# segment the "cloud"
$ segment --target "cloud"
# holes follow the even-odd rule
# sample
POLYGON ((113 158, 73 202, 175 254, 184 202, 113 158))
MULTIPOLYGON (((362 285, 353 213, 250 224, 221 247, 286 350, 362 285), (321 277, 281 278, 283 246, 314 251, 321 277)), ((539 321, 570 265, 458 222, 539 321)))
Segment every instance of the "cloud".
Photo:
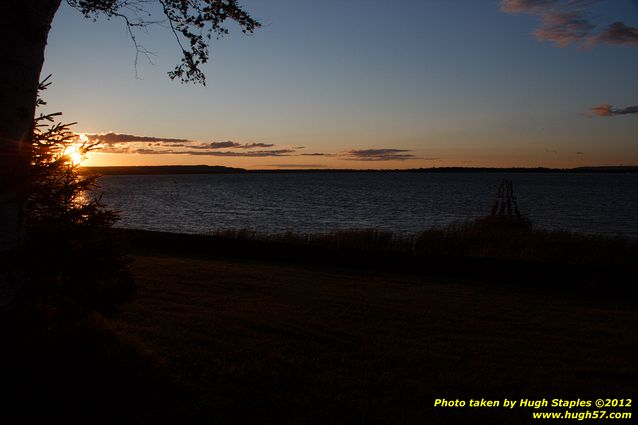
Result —
POLYGON ((323 164, 269 164, 271 165, 266 165, 267 167, 284 168, 300 168, 304 169, 315 168, 324 168, 327 166, 323 164))
MULTIPOLYGON (((187 144, 175 144, 171 146, 185 148, 183 149, 167 149, 168 145, 164 145, 160 148, 150 147, 137 147, 130 145, 107 146, 100 151, 106 153, 120 153, 150 155, 182 155, 228 157, 277 157, 292 156, 335 157, 348 160, 369 161, 383 161, 396 160, 401 161, 413 159, 419 159, 408 150, 400 149, 378 149, 352 150, 334 154, 315 152, 317 153, 298 153, 296 149, 251 150, 250 148, 257 146, 263 146, 270 147, 275 145, 257 143, 240 145, 220 142, 227 148, 242 150, 218 150, 219 144, 214 143, 191 146, 187 144)), ((436 160, 440 158, 419 158, 426 160, 436 160)), ((310 164, 314 167, 320 166, 317 164, 310 164)), ((311 166, 307 164, 299 164, 303 166, 311 166)))
POLYGON ((619 21, 617 21, 609 25, 605 31, 593 37, 589 41, 590 44, 603 43, 618 45, 638 46, 638 27, 630 27, 619 21))
POLYGON ((241 143, 230 141, 225 141, 223 142, 213 142, 196 146, 193 146, 193 148, 198 149, 220 149, 224 148, 245 149, 264 148, 273 147, 275 144, 257 143, 241 143))
POLYGON ((586 113, 582 115, 590 117, 594 116, 603 117, 609 117, 619 115, 626 115, 635 114, 638 118, 638 106, 631 106, 624 108, 616 108, 611 105, 607 103, 604 103, 595 107, 591 108, 591 112, 586 113))
POLYGON ((191 142, 187 139, 166 138, 162 138, 147 136, 141 136, 126 134, 120 134, 112 132, 101 134, 85 134, 89 141, 98 141, 104 144, 129 143, 130 142, 161 142, 170 143, 191 142))
MULTIPOLYGON (((262 148, 273 147, 274 145, 275 144, 257 143, 252 143, 248 144, 245 144, 241 146, 237 147, 243 149, 262 148)), ((294 148, 297 149, 299 148, 294 148)))
POLYGON ((529 13, 533 11, 545 8, 555 5, 559 0, 501 0, 501 11, 508 13, 529 13))
POLYGON ((591 108, 591 114, 598 116, 604 117, 607 116, 611 116, 613 115, 612 110, 612 106, 609 104, 605 103, 598 106, 591 108))
MULTIPOLYGON (((277 148, 275 144, 256 142, 244 143, 232 141, 204 142, 184 139, 134 135, 111 132, 102 134, 85 134, 90 141, 102 143, 97 150, 102 153, 117 154, 157 155, 182 155, 220 157, 246 157, 250 158, 267 157, 333 157, 347 160, 366 161, 403 161, 416 159, 435 160, 439 158, 417 158, 410 150, 393 148, 353 150, 337 153, 310 152, 306 153, 299 152, 304 146, 293 146, 277 148)), ((290 169, 298 166, 305 167, 320 167, 320 164, 289 164, 290 169)), ((275 166, 288 167, 286 164, 278 164, 275 166)))
POLYGON ((594 21, 597 16, 592 12, 592 7, 601 0, 500 0, 500 8, 503 12, 515 14, 528 14, 538 17, 540 24, 533 32, 534 37, 541 41, 549 41, 560 47, 566 47, 573 44, 581 44, 581 47, 591 47, 597 44, 609 44, 633 46, 638 46, 638 28, 628 26, 620 21, 614 22, 601 32, 595 33, 596 27, 594 21))
POLYGON ((111 132, 100 134, 84 134, 89 141, 99 143, 97 149, 100 153, 121 154, 164 155, 168 154, 179 155, 242 157, 267 157, 288 156, 296 151, 293 149, 279 149, 267 150, 263 148, 274 148, 275 144, 253 142, 249 143, 242 143, 231 141, 227 141, 204 143, 186 139, 124 134, 111 132))
POLYGON ((123 147, 118 147, 112 146, 106 145, 108 146, 102 146, 97 148, 96 151, 101 152, 99 153, 118 154, 128 154, 133 153, 131 149, 130 148, 125 146, 123 147))
POLYGON ((161 146, 169 148, 184 147, 194 149, 222 149, 226 148, 237 149, 244 149, 267 148, 275 146, 274 144, 260 143, 241 143, 230 141, 204 143, 200 143, 194 146, 195 141, 187 139, 158 137, 152 136, 143 136, 110 132, 99 134, 85 134, 89 141, 94 142, 98 142, 105 145, 111 145, 127 143, 137 143, 146 142, 148 146, 161 146))
POLYGON ((541 26, 536 29, 533 33, 534 37, 541 41, 548 41, 552 42, 559 47, 566 47, 571 44, 579 42, 587 38, 595 26, 586 19, 582 13, 576 12, 571 13, 546 13, 541 16, 541 26))
POLYGON ((202 145, 200 148, 207 149, 205 148, 213 149, 226 148, 230 148, 239 146, 239 143, 234 142, 230 141, 226 141, 222 142, 212 142, 206 145, 202 145))
POLYGON ((386 148, 387 149, 376 149, 354 150, 347 151, 340 154, 341 157, 348 160, 371 161, 384 161, 397 160, 402 161, 407 160, 416 159, 415 155, 408 153, 410 150, 386 148))
POLYGON ((125 152, 116 152, 119 153, 142 154, 164 155, 168 154, 173 155, 213 156, 222 157, 276 157, 287 156, 296 151, 288 149, 271 150, 251 151, 217 151, 213 150, 209 151, 190 150, 190 151, 161 150, 142 148, 137 149, 130 149, 125 152))

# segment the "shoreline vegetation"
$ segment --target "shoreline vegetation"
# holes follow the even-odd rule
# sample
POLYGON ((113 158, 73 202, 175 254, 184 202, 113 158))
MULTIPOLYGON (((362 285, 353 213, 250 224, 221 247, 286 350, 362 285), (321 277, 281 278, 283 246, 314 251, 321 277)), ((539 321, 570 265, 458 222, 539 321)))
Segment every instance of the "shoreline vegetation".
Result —
POLYGON ((104 175, 145 175, 180 174, 207 174, 278 173, 292 174, 299 173, 447 173, 451 172, 460 173, 595 173, 638 173, 638 166, 596 166, 571 168, 519 167, 500 168, 490 167, 442 167, 407 169, 366 169, 362 170, 356 169, 280 169, 252 170, 220 166, 196 165, 165 165, 163 166, 102 166, 84 167, 80 170, 83 175, 97 174, 104 175))
POLYGON ((433 399, 484 399, 630 397, 638 391, 638 310, 635 287, 638 241, 536 230, 524 222, 484 219, 426 231, 411 241, 373 229, 341 231, 322 235, 265 235, 247 230, 230 230, 199 235, 112 228, 130 258, 137 289, 130 299, 110 313, 92 315, 78 326, 51 339, 41 327, 21 328, 12 349, 3 353, 13 367, 4 380, 8 406, 25 421, 62 418, 68 423, 134 423, 171 420, 183 423, 414 424, 430 423, 515 424, 531 422, 531 409, 434 409, 433 399))
POLYGON ((510 221, 492 217, 463 221, 441 228, 433 228, 412 236, 396 235, 391 232, 374 229, 349 229, 320 234, 296 234, 292 232, 277 234, 267 234, 247 229, 214 231, 206 234, 186 234, 117 228, 127 251, 143 255, 184 255, 202 258, 222 258, 329 267, 347 267, 368 272, 425 275, 498 283, 514 282, 518 285, 572 292, 578 295, 594 294, 598 299, 614 299, 632 302, 638 301, 624 296, 638 293, 633 279, 638 273, 638 241, 630 238, 580 234, 566 231, 555 231, 533 228, 529 222, 510 221))

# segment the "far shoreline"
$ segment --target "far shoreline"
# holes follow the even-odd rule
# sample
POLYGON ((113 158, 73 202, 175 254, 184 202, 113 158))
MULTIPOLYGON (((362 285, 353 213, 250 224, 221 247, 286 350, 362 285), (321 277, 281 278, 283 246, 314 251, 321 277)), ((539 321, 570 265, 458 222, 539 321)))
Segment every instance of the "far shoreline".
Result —
POLYGON ((638 166, 595 166, 568 168, 522 167, 443 167, 396 169, 326 169, 321 168, 295 169, 249 169, 220 166, 198 165, 162 165, 160 166, 89 166, 80 168, 81 174, 118 175, 164 175, 187 174, 283 174, 330 173, 536 173, 540 174, 553 173, 638 173, 638 166))

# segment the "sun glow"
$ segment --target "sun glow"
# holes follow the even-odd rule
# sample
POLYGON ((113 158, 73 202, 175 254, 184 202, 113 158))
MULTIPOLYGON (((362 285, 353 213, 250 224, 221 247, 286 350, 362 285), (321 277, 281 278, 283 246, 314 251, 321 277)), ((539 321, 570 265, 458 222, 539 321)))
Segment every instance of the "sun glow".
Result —
POLYGON ((66 147, 64 151, 64 156, 66 156, 74 166, 77 166, 87 158, 86 152, 87 154, 86 144, 88 140, 87 136, 84 134, 79 134, 79 140, 75 143, 71 144, 66 147))
POLYGON ((73 164, 77 165, 82 162, 83 158, 84 159, 79 146, 72 146, 67 149, 67 155, 70 159, 73 164))

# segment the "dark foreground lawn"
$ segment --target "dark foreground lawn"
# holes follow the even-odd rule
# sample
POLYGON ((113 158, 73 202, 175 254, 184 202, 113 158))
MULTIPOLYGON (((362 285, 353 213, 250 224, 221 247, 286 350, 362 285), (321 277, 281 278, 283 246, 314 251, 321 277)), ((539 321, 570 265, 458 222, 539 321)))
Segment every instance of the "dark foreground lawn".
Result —
POLYGON ((138 253, 132 265, 138 286, 136 295, 109 318, 95 317, 86 330, 78 330, 64 341, 35 347, 25 340, 16 357, 9 359, 14 365, 3 384, 13 391, 6 404, 23 421, 58 418, 85 423, 344 424, 533 423, 531 409, 433 408, 434 399, 607 398, 638 398, 638 309, 635 304, 553 291, 545 285, 520 287, 515 279, 495 285, 462 277, 429 277, 425 274, 404 274, 353 268, 291 264, 237 259, 206 259, 197 257, 138 253))

